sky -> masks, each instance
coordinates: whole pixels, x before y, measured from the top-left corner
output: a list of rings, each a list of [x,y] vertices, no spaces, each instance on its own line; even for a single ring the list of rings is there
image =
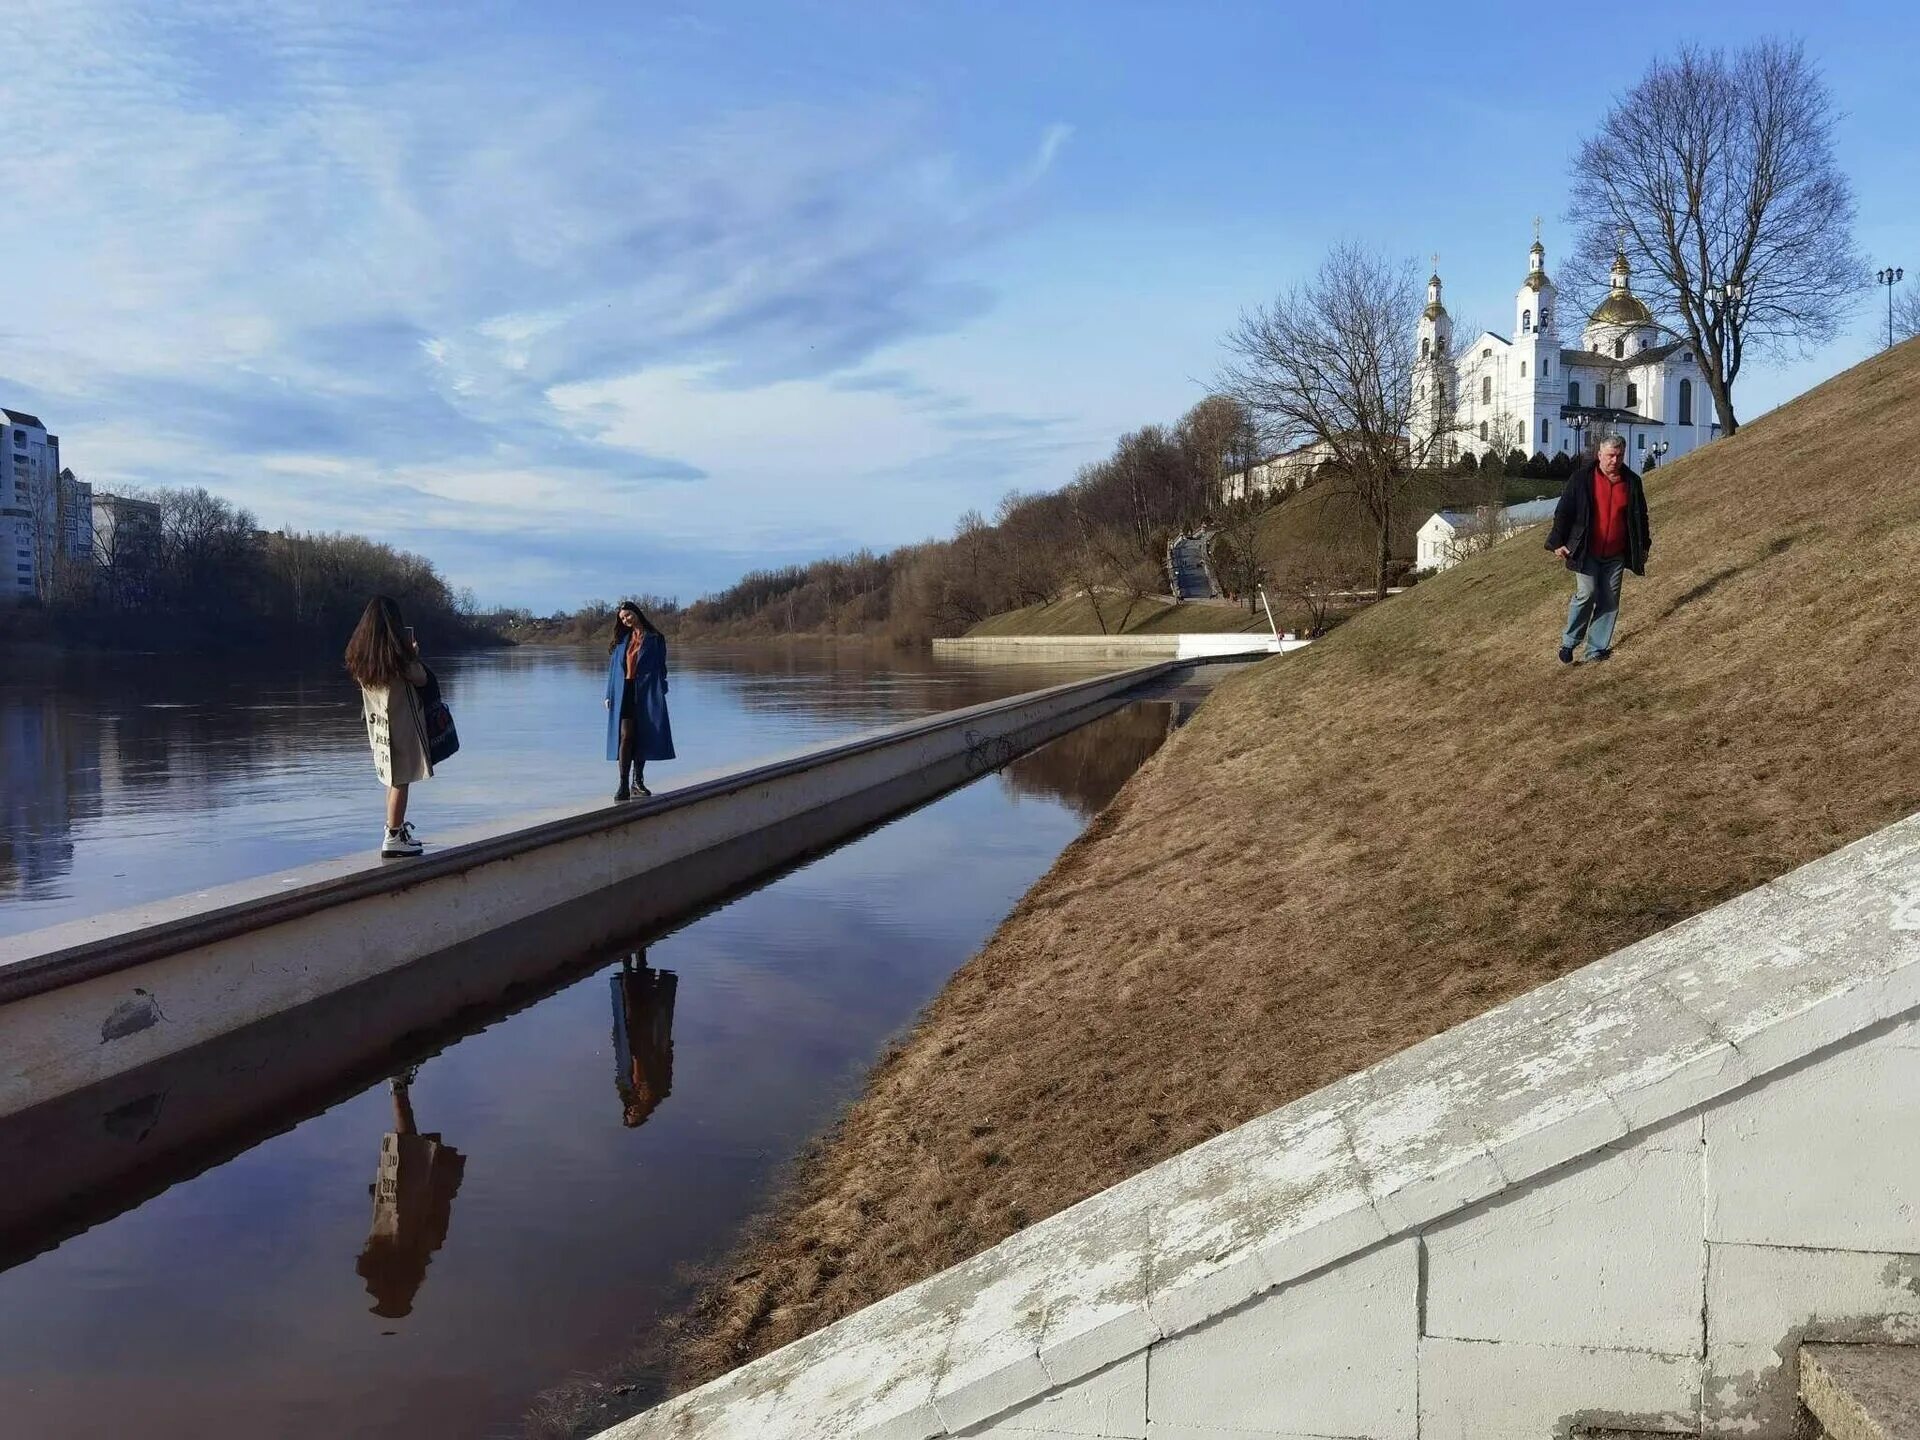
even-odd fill
[[[1307,276],[1332,244],[1355,239],[1424,267],[1437,252],[1455,322],[1506,323],[1538,214],[1551,268],[1566,243],[1567,160],[1616,95],[1681,41],[1733,45],[1768,34],[1803,39],[1843,109],[1837,152],[1857,192],[1859,248],[1920,280],[1920,155],[1910,57],[1920,46],[1920,8],[1903,3],[1626,5],[1588,16],[1529,5],[981,3],[362,0],[9,0],[0,123],[0,404],[37,413],[61,437],[63,460],[99,488],[201,484],[250,508],[266,529],[354,530],[427,555],[482,603],[550,611],[630,592],[697,598],[750,569],[946,534],[964,511],[1065,482],[1129,428],[1175,418],[1205,394],[1236,316]],[[1884,339],[1884,294],[1867,293],[1835,343],[1749,371],[1735,396],[1747,419],[1866,356]]]

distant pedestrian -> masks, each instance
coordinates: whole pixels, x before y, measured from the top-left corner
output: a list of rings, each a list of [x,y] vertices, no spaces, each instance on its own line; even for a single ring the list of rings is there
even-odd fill
[[[421,694],[417,687],[427,682],[427,671],[420,661],[418,644],[394,600],[378,595],[369,601],[345,651],[345,665],[362,690],[363,713],[377,776],[388,788],[385,831],[380,849],[381,856],[418,856],[424,849],[406,818],[409,786],[433,775]]]
[[[1650,523],[1641,476],[1625,466],[1626,441],[1619,435],[1608,435],[1600,441],[1595,459],[1578,467],[1569,479],[1557,507],[1545,545],[1575,573],[1575,588],[1558,654],[1560,662],[1570,665],[1584,640],[1589,662],[1602,662],[1610,657],[1625,570],[1642,576],[1651,545]]]
[[[608,714],[607,757],[620,767],[615,801],[627,801],[634,792],[645,798],[653,793],[644,785],[644,768],[647,761],[675,759],[667,700],[666,639],[635,603],[625,601],[616,611],[609,648],[606,700]]]

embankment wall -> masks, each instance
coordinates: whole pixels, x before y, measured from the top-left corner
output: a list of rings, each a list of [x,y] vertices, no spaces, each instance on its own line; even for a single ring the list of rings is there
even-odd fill
[[[1782,1440],[1799,1433],[1792,1357],[1801,1340],[1920,1340],[1920,817],[1903,822],[1177,1157],[1037,1225],[988,1252],[607,1433],[618,1440],[768,1437],[1104,1436],[1159,1440],[1306,1440],[1310,1438],[1544,1440],[1579,1425]]]
[[[487,983],[497,988],[708,900],[754,877],[988,770],[1119,703],[1129,691],[1182,669],[1166,661],[906,723],[681,787],[647,802],[558,815],[461,837],[424,858],[383,863],[363,857],[307,867],[0,941],[0,1117],[24,1111],[483,937],[526,934],[511,972],[490,965]],[[448,1005],[481,1003],[483,996],[450,992]]]

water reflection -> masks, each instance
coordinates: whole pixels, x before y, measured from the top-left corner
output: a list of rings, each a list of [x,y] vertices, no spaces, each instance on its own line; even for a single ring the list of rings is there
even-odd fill
[[[1082,825],[1081,815],[1167,734],[1174,710],[1154,703],[1116,713],[1020,762],[1017,777],[965,786],[673,929],[587,954],[550,953],[563,973],[486,1010],[445,1015],[444,993],[497,994],[485,973],[512,958],[477,946],[447,955],[437,1010],[407,982],[347,992],[56,1109],[0,1124],[0,1266],[0,1337],[0,1413],[23,1434],[62,1438],[114,1433],[135,1413],[148,1440],[231,1432],[303,1437],[515,1433],[533,1395],[569,1374],[600,1367],[687,1299],[690,1270],[722,1253],[796,1152],[854,1092],[875,1055],[979,945]]]
[[[447,1238],[453,1203],[464,1172],[465,1157],[443,1141],[439,1132],[419,1132],[409,1093],[416,1072],[411,1069],[389,1081],[396,1128],[383,1135],[376,1179],[368,1188],[374,1200],[371,1228],[355,1268],[375,1302],[370,1313],[386,1318],[401,1318],[409,1315],[431,1259]]]
[[[1136,704],[1117,711],[1058,738],[1042,748],[1012,761],[1000,772],[1004,785],[1015,794],[1051,797],[1066,804],[1084,819],[1090,819],[1111,801],[1127,780],[1193,712],[1198,702],[1184,700],[1157,704]]]
[[[620,968],[610,976],[613,1005],[613,1041],[616,1066],[616,1088],[622,1104],[622,1124],[630,1129],[641,1125],[670,1094],[672,1075],[672,1027],[677,978],[672,972],[654,970],[646,965],[644,950],[624,956]]]
[[[9,656],[0,679],[0,934],[15,933],[355,851],[377,841],[379,794],[367,753],[356,694],[335,665],[263,674],[193,657],[69,656],[29,661]],[[1099,666],[977,666],[860,645],[695,648],[676,654],[674,695],[684,763],[660,767],[662,781],[1099,671]],[[562,805],[604,803],[614,781],[603,759],[602,660],[592,649],[526,649],[458,656],[435,666],[460,720],[463,751],[415,795],[413,815],[428,840],[454,828]]]

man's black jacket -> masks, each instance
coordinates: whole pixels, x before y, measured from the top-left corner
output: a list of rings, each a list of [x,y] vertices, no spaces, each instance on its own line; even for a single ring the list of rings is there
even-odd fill
[[[1549,552],[1567,546],[1567,568],[1578,570],[1587,559],[1594,516],[1594,478],[1598,460],[1588,460],[1581,464],[1567,481],[1545,543]],[[1651,546],[1650,523],[1641,475],[1623,465],[1621,470],[1631,489],[1626,516],[1627,534],[1626,566],[1637,575],[1642,575]]]

